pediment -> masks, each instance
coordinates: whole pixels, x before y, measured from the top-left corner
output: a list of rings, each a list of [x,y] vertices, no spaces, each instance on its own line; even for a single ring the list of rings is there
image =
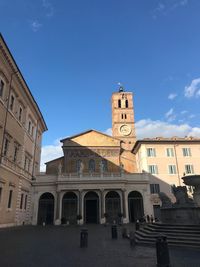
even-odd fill
[[[72,136],[68,138],[61,140],[62,143],[63,141],[63,147],[75,146],[92,147],[120,147],[120,142],[122,142],[118,139],[95,130],[91,130]]]

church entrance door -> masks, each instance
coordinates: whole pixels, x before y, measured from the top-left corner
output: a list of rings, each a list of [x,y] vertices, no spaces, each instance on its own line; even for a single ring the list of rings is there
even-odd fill
[[[64,223],[69,222],[71,224],[76,224],[77,220],[77,197],[75,193],[73,192],[68,192],[64,194],[62,201],[62,219]]]
[[[99,223],[99,199],[98,195],[94,192],[88,192],[85,196],[84,200],[85,212],[85,222],[88,223]]]
[[[107,215],[108,215],[107,222],[112,223],[116,222],[115,223],[119,222],[120,218],[119,215],[121,212],[120,196],[117,192],[113,191],[111,191],[107,193],[105,199],[105,207]]]
[[[142,196],[139,192],[135,191],[131,191],[128,196],[129,212],[129,221],[132,222],[136,222],[136,220],[141,219],[144,215],[143,200]]]
[[[38,217],[38,224],[41,225],[44,223],[47,225],[48,224],[53,224],[54,218],[54,196],[50,193],[43,193],[39,200]]]

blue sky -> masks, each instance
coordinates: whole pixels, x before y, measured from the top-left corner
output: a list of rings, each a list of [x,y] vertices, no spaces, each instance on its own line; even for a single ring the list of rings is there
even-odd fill
[[[118,87],[117,83],[121,82],[126,90],[134,92],[135,119],[138,138],[157,136],[189,135],[200,136],[200,111],[199,107],[200,93],[200,55],[199,51],[200,43],[200,1],[196,0],[80,0],[31,0],[20,0],[16,1],[6,0],[0,0],[0,29],[43,114],[49,129],[43,136],[43,162],[60,154],[59,139],[68,136],[93,128],[108,133],[111,126],[111,109],[110,100],[112,92],[116,91]]]

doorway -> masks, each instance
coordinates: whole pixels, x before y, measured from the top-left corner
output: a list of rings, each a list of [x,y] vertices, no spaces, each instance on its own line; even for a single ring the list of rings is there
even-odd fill
[[[99,223],[99,199],[98,195],[94,192],[88,192],[85,196],[84,200],[85,212],[85,222],[88,223]]]

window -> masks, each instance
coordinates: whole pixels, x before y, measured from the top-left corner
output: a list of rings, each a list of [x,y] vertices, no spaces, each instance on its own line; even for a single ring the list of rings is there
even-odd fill
[[[95,162],[92,158],[90,161],[89,159],[89,170],[90,172],[94,172],[95,170]]]
[[[3,97],[4,89],[4,83],[1,79],[0,84],[0,97],[2,98]]]
[[[156,155],[156,153],[155,148],[147,148],[147,156],[150,157],[155,157]]]
[[[174,165],[168,165],[168,170],[169,174],[176,174],[176,166]]]
[[[0,187],[0,202],[1,204],[2,192],[2,187]]]
[[[183,152],[183,156],[186,157],[191,156],[191,149],[189,148],[184,148],[182,150]]]
[[[121,100],[119,98],[118,103],[118,108],[121,108]]]
[[[13,95],[11,95],[10,102],[10,110],[13,111],[14,107],[14,103],[15,99]]]
[[[19,149],[17,145],[15,145],[14,150],[13,161],[16,162],[17,160],[18,151]]]
[[[27,195],[25,197],[24,208],[26,211],[27,205]]]
[[[6,138],[5,138],[3,151],[3,155],[6,156],[7,156],[8,152],[9,144],[9,140]]]
[[[172,148],[167,148],[166,151],[167,157],[174,157],[174,149]]]
[[[160,193],[160,185],[158,184],[150,184],[150,192],[151,194],[155,194],[158,193],[156,194]]]
[[[193,165],[188,165],[190,164],[186,165],[185,166],[185,173],[188,174],[193,174],[194,172],[194,170]]]
[[[103,171],[108,171],[108,166],[107,162],[108,164],[107,160],[103,159],[105,160],[102,160],[103,167]]]
[[[121,114],[121,118],[123,119],[123,114]]]
[[[29,119],[28,126],[28,133],[31,134],[31,121]]]
[[[28,172],[30,172],[31,159],[26,155],[25,157],[24,164],[24,169]]]
[[[20,207],[21,210],[23,206],[23,202],[24,194],[21,194]]]
[[[9,193],[8,204],[8,208],[11,208],[12,200],[12,198],[13,190],[10,190]]]
[[[127,119],[127,115],[125,113],[125,119]]]
[[[154,174],[158,174],[158,169],[157,165],[150,165],[148,166],[149,170],[149,173]]]
[[[19,113],[18,118],[21,123],[22,120],[22,116],[23,110],[21,106],[19,108]]]
[[[79,161],[76,161],[76,171],[79,172],[81,167],[81,162],[82,164],[81,160],[77,160]]]
[[[125,103],[126,108],[128,108],[128,100],[126,100]]]

